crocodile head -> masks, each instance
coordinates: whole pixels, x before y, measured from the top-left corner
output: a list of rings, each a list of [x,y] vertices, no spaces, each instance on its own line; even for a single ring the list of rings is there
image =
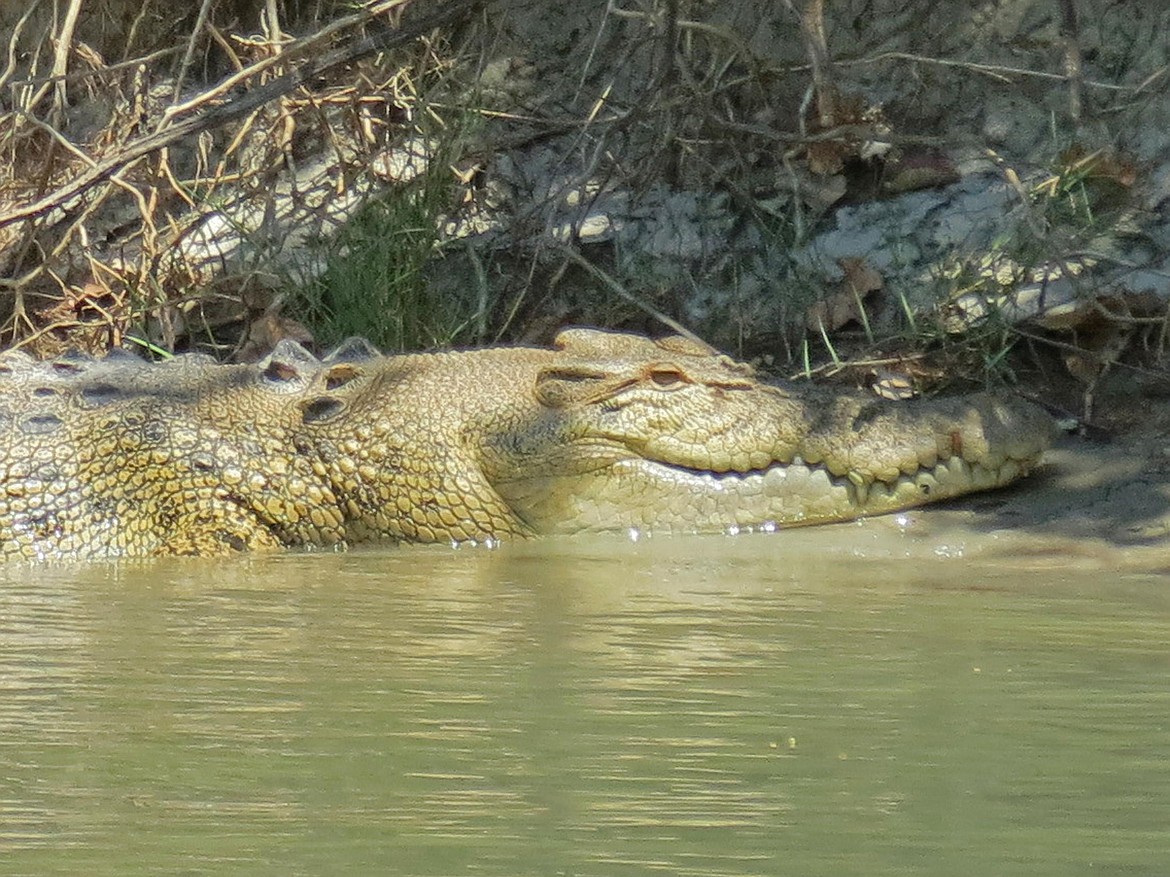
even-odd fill
[[[486,476],[516,516],[537,533],[623,528],[635,530],[734,531],[826,522],[882,513],[1008,484],[1035,467],[1053,434],[1052,418],[1031,403],[979,394],[960,399],[901,402],[760,382],[749,367],[679,337],[657,341],[574,329],[557,338],[565,360],[541,369],[534,384],[542,414],[521,432],[497,435],[488,442],[484,455]]]

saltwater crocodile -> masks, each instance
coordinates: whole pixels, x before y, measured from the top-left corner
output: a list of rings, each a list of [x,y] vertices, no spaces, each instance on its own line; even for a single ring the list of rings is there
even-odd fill
[[[1036,465],[1053,429],[1046,413],[1028,403],[985,395],[903,403],[758,380],[750,367],[691,342],[573,328],[560,333],[553,348],[506,347],[435,354],[380,356],[364,342],[349,342],[321,361],[290,341],[256,365],[221,365],[195,354],[152,365],[117,352],[99,361],[74,355],[43,363],[15,351],[0,356],[0,559],[76,559],[183,554],[220,554],[285,546],[338,546],[377,539],[463,543],[542,534],[601,530],[736,531],[835,521],[894,510],[1010,483]]]

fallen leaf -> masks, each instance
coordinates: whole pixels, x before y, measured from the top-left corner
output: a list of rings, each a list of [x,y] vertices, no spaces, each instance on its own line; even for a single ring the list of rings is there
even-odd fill
[[[844,272],[844,277],[835,292],[810,307],[806,315],[806,327],[811,330],[834,331],[853,321],[864,323],[862,308],[870,295],[884,288],[882,276],[861,258],[841,258],[838,263]]]
[[[254,362],[269,354],[279,341],[287,338],[310,347],[314,341],[312,333],[302,324],[295,320],[281,315],[274,309],[270,309],[251,322],[248,329],[247,340],[235,358],[241,362]]]

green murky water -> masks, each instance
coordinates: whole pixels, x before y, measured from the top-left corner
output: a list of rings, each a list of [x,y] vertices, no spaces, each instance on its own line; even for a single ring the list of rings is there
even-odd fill
[[[1170,871],[1170,584],[1166,576],[1065,567],[1060,559],[973,561],[927,535],[912,556],[870,537],[864,527],[730,539],[552,540],[494,550],[410,549],[131,566],[0,571],[0,874],[799,875],[1164,875]]]

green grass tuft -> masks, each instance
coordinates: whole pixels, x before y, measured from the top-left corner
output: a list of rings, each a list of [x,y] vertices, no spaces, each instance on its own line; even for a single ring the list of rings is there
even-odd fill
[[[438,249],[438,224],[451,191],[437,179],[442,173],[432,170],[419,182],[391,192],[367,204],[329,246],[324,273],[293,292],[291,310],[304,321],[321,344],[331,344],[353,335],[362,335],[386,351],[430,348],[453,343],[471,315],[451,301],[439,301],[429,292],[423,269]]]

